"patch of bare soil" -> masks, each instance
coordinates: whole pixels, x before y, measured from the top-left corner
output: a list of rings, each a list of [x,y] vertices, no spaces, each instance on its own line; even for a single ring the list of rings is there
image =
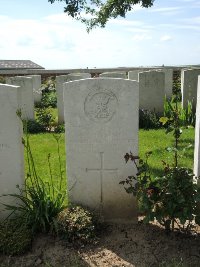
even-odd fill
[[[151,224],[145,225],[141,223],[131,225],[112,225],[108,226],[100,238],[97,244],[89,245],[76,248],[64,243],[63,241],[56,239],[50,236],[45,236],[41,235],[37,237],[33,243],[31,251],[21,256],[12,257],[0,255],[0,266],[29,267],[37,266],[42,267],[46,266],[53,267],[79,267],[93,266],[108,267],[138,267],[175,266],[200,267],[200,228],[196,228],[194,234],[190,235],[187,235],[176,232],[168,234],[162,229],[159,226]],[[175,265],[171,263],[177,263]]]

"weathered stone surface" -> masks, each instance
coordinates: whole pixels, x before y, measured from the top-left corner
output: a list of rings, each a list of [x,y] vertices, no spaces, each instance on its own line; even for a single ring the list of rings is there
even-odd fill
[[[41,75],[30,75],[27,77],[31,77],[33,80],[33,91],[34,103],[40,102],[42,97],[41,84]]]
[[[132,70],[134,71],[129,71],[128,74],[128,79],[130,80],[134,80],[138,81],[139,79],[139,73],[144,71],[138,70]]]
[[[106,78],[104,77],[113,78],[118,78],[127,79],[126,72],[104,72],[106,73],[102,73],[98,76],[102,78],[102,77]]]
[[[198,84],[197,97],[196,114],[196,118],[195,135],[195,141],[194,158],[194,173],[198,178],[200,175],[200,76],[198,76]]]
[[[188,101],[193,102],[193,108],[195,109],[196,107],[197,91],[198,75],[200,75],[200,69],[190,69],[186,70],[182,70],[181,73],[181,83],[182,101],[182,107],[185,108],[187,107],[188,103]]]
[[[63,96],[63,84],[66,82],[83,79],[89,78],[92,76],[88,73],[73,73],[71,74],[65,75],[61,75],[56,77],[56,87],[57,99],[58,117],[58,121],[59,123],[63,123],[64,121],[64,113]]]
[[[22,118],[25,119],[34,119],[34,107],[33,88],[33,82],[32,78],[28,77],[20,76],[16,76],[14,77],[6,78],[6,83],[9,84],[13,85],[20,86],[19,93],[19,100],[20,108],[22,112]]]
[[[69,79],[69,81],[77,80],[91,78],[91,74],[89,73],[71,73],[67,75]]]
[[[165,88],[165,76],[163,72],[155,71],[149,71],[145,72],[139,73],[139,105],[140,109],[154,110],[157,112],[163,112],[164,108]]]
[[[0,84],[0,142],[0,195],[19,192],[16,188],[16,185],[22,186],[24,179],[24,162],[23,155],[22,134],[22,123],[16,113],[19,108],[20,108],[19,101],[20,88],[16,86]],[[3,211],[5,208],[1,203],[10,204],[15,204],[15,198],[7,197],[2,197],[0,203],[0,219],[8,215],[8,212]]]
[[[125,153],[132,151],[136,156],[138,153],[138,105],[139,99],[138,86],[138,82],[134,81],[119,79],[96,78],[64,83],[64,98],[65,116],[66,138],[68,190],[69,201],[75,203],[84,205],[100,213],[104,220],[109,221],[132,221],[136,219],[136,202],[132,195],[126,193],[123,186],[119,185],[119,181],[124,180],[127,176],[135,174],[135,170],[132,163],[126,164],[124,160]]]
[[[173,80],[173,69],[164,68],[162,69],[156,69],[153,71],[157,71],[164,72],[165,76],[165,94],[167,98],[171,97],[172,96]],[[133,80],[134,80],[138,81],[139,77],[139,73],[144,71],[139,70],[135,70],[133,71],[129,71],[128,74],[128,79]]]
[[[173,69],[169,69],[165,68],[161,70],[165,73],[165,94],[167,98],[170,98],[172,96],[173,82]]]

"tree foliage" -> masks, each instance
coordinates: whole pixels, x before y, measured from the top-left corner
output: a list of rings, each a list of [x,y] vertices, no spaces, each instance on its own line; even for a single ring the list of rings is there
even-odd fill
[[[117,16],[125,17],[126,13],[134,8],[134,5],[138,4],[145,8],[152,7],[154,0],[48,0],[52,4],[57,1],[60,2],[65,2],[66,6],[64,8],[64,12],[68,15],[86,24],[88,31],[95,27],[105,27],[105,26],[109,19],[119,17]]]

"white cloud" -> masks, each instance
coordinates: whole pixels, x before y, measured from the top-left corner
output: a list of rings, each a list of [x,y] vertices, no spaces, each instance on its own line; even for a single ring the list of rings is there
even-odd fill
[[[178,12],[182,10],[180,7],[170,7],[170,4],[168,8],[158,8],[154,7],[147,9],[136,6],[136,13],[129,12],[128,19],[117,19],[109,21],[105,29],[97,28],[87,34],[86,27],[79,22],[68,17],[64,13],[41,17],[37,17],[37,19],[14,19],[8,16],[0,16],[0,23],[1,27],[0,36],[0,58],[5,59],[29,59],[47,68],[81,68],[131,66],[143,65],[176,64],[182,64],[184,60],[193,63],[199,59],[199,51],[195,50],[197,46],[200,28],[200,17],[189,18],[189,13],[184,20],[180,20],[179,16],[170,19],[163,16],[166,12]],[[192,55],[189,51],[194,51]],[[150,12],[154,9],[157,11]],[[174,42],[166,42],[172,40]],[[180,46],[182,50],[180,54]],[[193,29],[193,34],[190,34]]]
[[[137,34],[133,36],[132,39],[134,41],[138,41],[151,40],[152,38],[152,36],[145,34]]]
[[[180,19],[177,21],[183,22],[181,23],[191,24],[195,25],[200,24],[200,16],[196,16],[198,17],[194,17],[188,18]]]
[[[160,13],[164,15],[175,15],[180,13],[181,11],[182,13],[183,7],[179,6],[175,7],[165,7],[159,8],[153,7],[148,9],[148,12],[155,13]]]
[[[140,26],[144,25],[144,22],[136,20],[132,20],[118,19],[112,19],[108,22],[111,24],[123,26]]]
[[[128,58],[130,61],[129,51],[137,48],[131,41],[131,33],[126,33],[127,35],[125,39],[119,34],[118,30],[111,31],[109,28],[105,29],[96,29],[89,34],[86,31],[85,26],[76,21],[70,19],[62,14],[43,18],[39,20],[28,20],[5,18],[1,19],[1,30],[0,34],[1,42],[0,58],[11,59],[30,59],[47,68],[75,68],[98,67],[110,66],[111,67],[115,67],[124,64],[125,66]]]
[[[164,42],[169,41],[173,40],[171,39],[173,38],[169,35],[163,35],[162,37],[161,35],[160,41]]]

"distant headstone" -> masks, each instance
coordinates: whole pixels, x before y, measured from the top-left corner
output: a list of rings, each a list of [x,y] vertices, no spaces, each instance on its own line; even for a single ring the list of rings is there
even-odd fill
[[[154,69],[154,71],[159,71],[164,72],[165,76],[165,94],[167,98],[171,97],[172,96],[173,80],[173,71],[172,69],[164,68],[162,69]],[[139,77],[139,73],[145,71],[139,70],[132,70],[134,71],[129,71],[128,74],[128,79],[133,80],[134,80],[138,81]]]
[[[19,100],[20,108],[22,112],[22,118],[25,119],[34,119],[34,108],[33,89],[33,82],[32,78],[28,77],[20,76],[16,76],[14,77],[6,78],[6,83],[9,84],[13,85],[20,86],[19,92]]]
[[[41,84],[41,75],[30,75],[27,77],[31,77],[33,80],[33,91],[34,103],[40,102],[42,97]]]
[[[128,74],[128,79],[130,80],[134,80],[138,81],[139,77],[140,76],[138,76],[140,72],[144,72],[140,70],[132,70],[134,71],[129,71]]]
[[[67,75],[69,78],[69,79],[74,80],[84,79],[91,78],[91,74],[89,73],[71,73]]]
[[[163,112],[164,110],[165,87],[165,76],[164,72],[154,71],[149,71],[145,72],[139,73],[139,105],[140,109],[154,110],[157,112]]]
[[[22,123],[16,113],[20,108],[19,101],[20,88],[16,86],[8,85],[4,84],[0,84],[0,143],[0,195],[7,194],[13,194],[20,191],[16,190],[16,185],[22,186],[24,179],[24,165],[23,152],[24,148],[22,144],[22,138],[23,134],[22,129]],[[5,218],[8,214],[7,212],[3,211],[5,207],[1,203],[4,203],[10,205],[15,204],[16,199],[9,197],[1,197],[0,205],[0,218]]]
[[[198,75],[200,75],[200,69],[189,69],[187,70],[182,70],[181,73],[181,83],[182,101],[182,107],[185,108],[187,107],[189,101],[193,103],[193,108],[195,109],[196,107],[197,91]]]
[[[165,68],[160,71],[163,71],[165,74],[165,94],[167,98],[170,98],[172,96],[173,82],[173,69],[172,69]]]
[[[63,123],[64,121],[64,113],[63,96],[63,84],[66,82],[83,79],[90,78],[91,78],[91,75],[88,73],[74,73],[66,75],[61,75],[56,77],[56,87],[57,99],[58,117],[58,121],[59,123]]]
[[[195,141],[194,158],[194,173],[198,178],[200,175],[200,76],[198,76],[198,84],[197,97],[196,114],[196,118],[195,135]]]
[[[126,193],[123,186],[119,185],[120,181],[135,173],[132,163],[125,164],[124,157],[125,153],[131,151],[138,156],[138,105],[139,101],[138,82],[134,81],[119,79],[96,78],[64,83],[64,97],[65,119],[67,162],[68,194],[70,202],[83,205],[99,213],[105,221],[133,221],[137,219],[137,214],[136,202],[132,195]]]
[[[102,77],[106,78],[104,77],[111,78],[118,78],[127,79],[126,72],[104,72],[106,73],[102,73],[98,76],[102,78]]]

